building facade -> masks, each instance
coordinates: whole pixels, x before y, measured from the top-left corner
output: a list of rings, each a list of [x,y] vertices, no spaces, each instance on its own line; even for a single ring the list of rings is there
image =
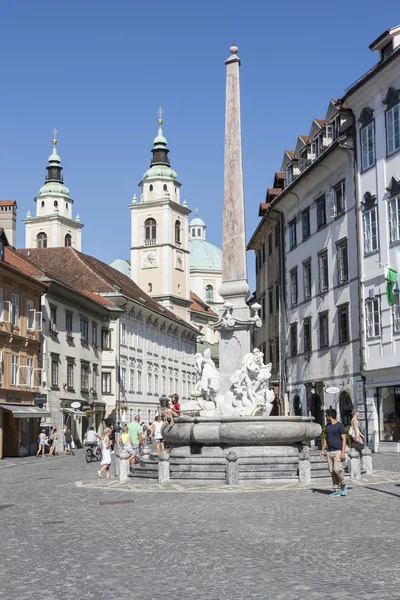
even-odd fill
[[[41,305],[41,297],[48,287],[28,274],[20,264],[14,250],[9,245],[3,229],[0,234],[0,296],[1,300],[0,325],[0,458],[7,456],[21,456],[34,453],[37,447],[39,421],[49,414],[41,408],[45,404],[44,399],[39,397],[42,369],[40,352],[42,320]]]
[[[396,304],[390,306],[387,299],[384,267],[390,267],[400,273],[399,245],[400,241],[400,129],[400,25],[386,31],[370,45],[370,49],[378,54],[378,63],[347,90],[341,101],[353,111],[355,122],[354,141],[357,150],[356,159],[357,210],[359,237],[358,251],[360,270],[360,326],[362,369],[365,380],[365,393],[368,416],[368,432],[376,451],[400,451],[400,372],[399,365],[400,343],[400,322],[399,283],[396,287]]]

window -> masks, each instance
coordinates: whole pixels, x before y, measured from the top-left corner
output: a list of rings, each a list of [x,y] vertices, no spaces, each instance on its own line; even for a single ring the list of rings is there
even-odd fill
[[[364,213],[363,217],[364,231],[364,250],[365,254],[376,251],[378,247],[377,232],[377,211],[375,206],[372,209]]]
[[[19,296],[15,294],[12,294],[11,315],[11,323],[14,327],[19,325]]]
[[[72,362],[68,362],[67,365],[67,387],[70,391],[74,389],[74,366]]]
[[[327,291],[329,286],[328,277],[328,259],[327,250],[318,256],[319,264],[319,292],[323,292]]]
[[[35,315],[34,302],[31,300],[27,300],[27,329],[31,331],[35,329],[35,320],[36,322]]]
[[[348,305],[338,306],[338,317],[339,339],[339,343],[347,343],[349,340],[349,309]]]
[[[386,112],[386,124],[387,146],[387,151],[389,155],[399,149],[400,145],[400,104],[398,104]]]
[[[280,307],[280,291],[279,284],[276,284],[275,292],[276,294],[276,310],[279,311]]]
[[[98,345],[98,331],[97,324],[96,322],[92,322],[92,345],[96,348]]]
[[[288,165],[290,166],[286,167],[285,174],[285,186],[288,186],[293,180],[293,169],[292,165]]]
[[[273,313],[273,291],[271,288],[269,291],[269,314],[272,315]]]
[[[147,348],[148,352],[152,353],[153,351],[153,331],[148,326],[147,331]]]
[[[387,58],[392,54],[393,48],[393,42],[392,40],[382,48],[380,52],[381,56],[381,61],[385,60]]]
[[[66,326],[65,324],[66,329],[66,333],[67,335],[71,335],[73,330],[73,317],[72,313],[68,312],[66,312]]]
[[[294,218],[289,224],[289,245],[290,249],[294,248],[295,247],[297,243],[296,232],[296,221]]]
[[[142,373],[139,369],[137,372],[137,391],[138,393],[142,393]]]
[[[366,332],[367,338],[372,338],[380,336],[380,321],[379,298],[371,299],[366,301]]]
[[[129,391],[132,392],[134,391],[134,377],[135,373],[133,369],[130,369],[129,374]]]
[[[81,340],[85,342],[88,342],[89,338],[88,333],[88,320],[84,318],[81,318],[80,324],[81,332]]]
[[[58,388],[59,382],[59,376],[58,378],[59,372],[59,367],[58,358],[52,358],[51,365],[51,386],[57,388]]]
[[[291,306],[293,307],[297,305],[298,297],[298,284],[297,269],[291,271],[290,275],[291,295]]]
[[[272,254],[272,232],[270,232],[268,236],[268,253],[270,257]]]
[[[166,377],[164,376],[162,376],[162,394],[165,395],[167,390],[166,387]]]
[[[195,237],[195,228],[192,228],[192,237]]]
[[[105,394],[111,394],[111,373],[102,373],[102,393]]]
[[[302,231],[303,239],[304,239],[310,236],[310,215],[309,208],[308,208],[302,212]]]
[[[37,243],[37,248],[47,248],[47,235],[43,232],[42,232],[38,234],[36,239]]]
[[[27,387],[32,388],[33,386],[33,374],[34,370],[33,365],[33,358],[27,358],[26,361],[26,383]]]
[[[392,306],[393,316],[393,332],[396,333],[400,333],[400,311],[399,294],[396,294],[396,304]]]
[[[81,390],[84,391],[88,391],[89,389],[89,364],[85,362],[81,362]]]
[[[329,343],[329,334],[328,317],[328,313],[324,313],[319,315],[319,326],[320,344],[320,348],[323,348],[328,347]]]
[[[150,192],[154,191],[153,190],[153,186],[154,185],[150,184],[149,189]]]
[[[290,352],[291,356],[293,356],[297,355],[297,323],[292,323],[290,326]]]
[[[58,208],[58,202],[56,199],[54,202],[54,207],[57,208]]]
[[[150,218],[145,221],[145,245],[152,245],[156,244],[157,238],[157,227],[156,222],[154,219]]]
[[[213,302],[214,300],[214,289],[212,285],[206,285],[206,302]]]
[[[338,274],[338,284],[342,284],[348,281],[348,258],[347,241],[337,243]]]
[[[138,326],[137,329],[137,349],[142,350],[143,339],[142,335],[142,327]]]
[[[155,374],[154,377],[154,394],[158,395],[158,374]]]
[[[199,227],[197,230],[197,236],[200,237],[201,237],[201,230]]]
[[[167,185],[165,183],[163,186],[163,191],[168,191]]]
[[[325,196],[323,196],[316,200],[317,218],[317,229],[319,229],[324,226],[326,225],[326,209]]]
[[[127,339],[126,332],[126,324],[122,322],[121,323],[121,344],[127,345],[126,344]]]
[[[107,350],[111,349],[111,332],[112,331],[103,329],[102,332],[102,349],[106,349]]]
[[[309,262],[304,263],[303,267],[304,285],[304,296],[305,300],[310,299],[312,294],[311,281],[311,261],[307,261]]]
[[[97,384],[98,370],[98,366],[95,364],[93,364],[92,373],[92,390],[93,394],[97,394]]]
[[[18,378],[19,372],[19,368],[18,370],[19,364],[19,356],[17,355],[12,354],[11,359],[11,385],[15,386],[19,385],[19,376]]]
[[[390,242],[392,243],[400,240],[400,196],[392,198],[389,203],[389,218],[390,238]]]
[[[304,352],[310,352],[312,349],[312,338],[311,321],[311,317],[304,318],[303,325],[304,347]]]
[[[72,244],[72,236],[70,234],[66,234],[64,239],[64,243],[65,247],[70,247]]]
[[[369,168],[375,164],[375,138],[374,122],[367,125],[361,129],[360,133],[361,145],[361,149],[362,169],[363,171]]]
[[[176,244],[180,244],[181,242],[181,224],[179,220],[178,219],[175,223],[175,242]]]
[[[299,167],[300,171],[304,171],[307,166],[307,151],[305,150],[299,154]]]
[[[343,213],[345,209],[345,181],[343,180],[333,187],[334,199],[334,211],[335,217]]]
[[[121,385],[124,391],[125,389],[126,391],[126,382],[127,370],[125,367],[121,367]]]
[[[50,306],[50,311],[49,328],[49,332],[50,334],[57,333],[57,308],[54,306]]]

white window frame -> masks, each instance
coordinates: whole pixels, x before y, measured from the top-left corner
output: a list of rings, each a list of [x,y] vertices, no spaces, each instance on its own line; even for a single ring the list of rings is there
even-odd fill
[[[378,234],[377,211],[377,207],[373,206],[372,208],[364,212],[363,217],[364,241],[364,253],[367,254],[374,252],[378,250]]]
[[[400,196],[396,196],[389,200],[389,219],[390,241],[391,243],[395,242],[400,241]]]
[[[290,280],[291,302],[291,306],[294,307],[297,305],[298,301],[298,274],[297,269],[294,269],[294,270],[290,272]]]
[[[111,394],[112,387],[111,380],[111,372],[103,372],[101,377],[102,379],[102,394]]]
[[[347,240],[337,243],[337,255],[338,277],[338,282],[340,285],[348,282],[349,276],[348,246]]]
[[[393,331],[394,334],[400,334],[400,309],[399,298],[399,294],[396,294],[396,304],[392,306]]]
[[[127,371],[126,367],[121,367],[120,371],[121,373],[121,384],[124,390],[126,390],[126,381]]]
[[[122,322],[121,323],[121,344],[126,345],[127,343],[126,327],[126,323]]]
[[[386,132],[387,150],[387,154],[390,155],[397,151],[400,147],[400,104],[397,104],[390,109],[386,111]]]
[[[379,298],[375,298],[371,299],[366,299],[366,335],[367,339],[372,339],[377,338],[381,336],[381,326],[380,303]]]
[[[74,365],[71,361],[67,361],[67,389],[72,390],[74,389]]]
[[[142,372],[143,371],[139,370],[137,372],[137,393],[142,393]]]
[[[12,295],[11,308],[11,324],[16,327],[20,326],[19,325],[19,295],[13,293]]]
[[[312,281],[311,276],[312,278],[311,267],[311,261],[309,260],[303,264],[303,268],[304,290],[304,299],[307,300],[311,298],[312,296]],[[305,274],[307,274],[307,270],[309,270],[309,277]]]
[[[361,159],[361,163],[362,171],[365,171],[371,167],[375,164],[375,129],[374,120],[361,128],[360,133]],[[372,157],[370,156],[372,151]]]
[[[326,292],[329,288],[329,270],[328,255],[327,251],[326,251],[318,255],[319,282],[319,289],[320,293]],[[323,261],[326,260],[326,278],[324,275],[325,270],[323,266]]]
[[[11,354],[11,385],[15,386],[19,386],[19,356],[15,354]]]
[[[129,371],[129,392],[133,392],[134,390],[135,371],[135,370],[131,368]]]
[[[147,374],[147,394],[152,394],[152,374],[153,373],[149,372]]]

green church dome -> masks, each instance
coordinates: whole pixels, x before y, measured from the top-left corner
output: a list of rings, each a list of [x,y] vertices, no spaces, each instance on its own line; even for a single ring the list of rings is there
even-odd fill
[[[171,179],[176,180],[177,174],[171,167],[164,165],[153,165],[143,174],[143,180],[151,179],[156,178],[167,178]]]
[[[53,194],[60,195],[69,196],[69,189],[62,183],[54,181],[51,181],[42,186],[39,191],[39,197],[48,194]]]
[[[196,216],[191,220],[189,224],[189,228],[193,226],[194,227],[198,226],[205,227],[205,222],[200,218]]]
[[[189,244],[190,254],[190,270],[213,271],[222,271],[222,251],[214,245],[202,239],[192,239]]]

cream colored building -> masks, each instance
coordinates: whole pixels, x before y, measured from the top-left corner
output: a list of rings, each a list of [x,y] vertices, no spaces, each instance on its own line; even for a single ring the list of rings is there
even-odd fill
[[[35,199],[36,205],[36,216],[32,217],[30,210],[24,222],[26,235],[25,242],[25,248],[48,248],[66,246],[71,246],[80,252],[81,248],[81,232],[83,225],[78,214],[74,220],[72,216],[72,206],[74,201],[69,195],[69,190],[64,184],[62,172],[61,160],[56,151],[57,140],[53,138],[53,151],[49,158],[46,180]]]

